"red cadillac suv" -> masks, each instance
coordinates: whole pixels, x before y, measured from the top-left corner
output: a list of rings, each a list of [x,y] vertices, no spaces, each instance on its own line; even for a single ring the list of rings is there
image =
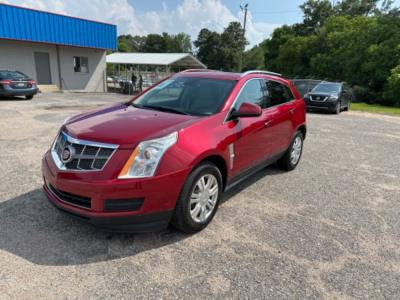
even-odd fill
[[[42,164],[45,194],[54,205],[63,211],[82,220],[110,230],[140,232],[159,230],[171,223],[180,230],[189,233],[201,230],[211,221],[216,212],[222,193],[262,168],[274,162],[286,170],[293,170],[299,162],[306,134],[305,105],[291,82],[274,73],[263,71],[249,71],[245,73],[230,73],[207,70],[188,70],[165,79],[128,102],[108,106],[75,116],[65,121],[51,148],[44,156]]]

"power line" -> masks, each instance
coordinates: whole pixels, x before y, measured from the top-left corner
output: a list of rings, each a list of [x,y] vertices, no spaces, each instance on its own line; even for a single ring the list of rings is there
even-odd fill
[[[283,11],[274,11],[266,12],[268,11],[261,12],[263,11],[259,12],[252,12],[253,16],[255,14],[277,14],[294,13],[302,13],[301,11],[297,10],[285,10]]]

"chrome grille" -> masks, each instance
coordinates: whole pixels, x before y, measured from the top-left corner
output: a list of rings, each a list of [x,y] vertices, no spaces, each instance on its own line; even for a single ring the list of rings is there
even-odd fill
[[[311,101],[318,102],[323,102],[327,100],[328,96],[324,95],[311,95],[310,98]]]
[[[52,157],[59,169],[64,170],[96,171],[102,170],[105,165],[112,155],[118,146],[118,145],[93,142],[75,139],[63,132],[61,132],[58,136],[52,148]],[[70,155],[67,160],[63,155],[63,152],[67,149]]]

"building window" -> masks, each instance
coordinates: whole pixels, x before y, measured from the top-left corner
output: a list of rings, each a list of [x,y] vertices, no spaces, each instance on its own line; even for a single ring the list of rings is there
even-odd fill
[[[88,63],[88,58],[86,57],[75,57],[77,56],[73,57],[74,71],[76,72],[83,73],[87,73],[89,72]]]

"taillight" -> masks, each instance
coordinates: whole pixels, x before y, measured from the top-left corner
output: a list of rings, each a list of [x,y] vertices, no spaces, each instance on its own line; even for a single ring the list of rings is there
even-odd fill
[[[0,80],[0,84],[9,85],[13,82],[10,80]]]
[[[36,84],[36,81],[34,80],[30,80],[28,83],[31,85]]]

